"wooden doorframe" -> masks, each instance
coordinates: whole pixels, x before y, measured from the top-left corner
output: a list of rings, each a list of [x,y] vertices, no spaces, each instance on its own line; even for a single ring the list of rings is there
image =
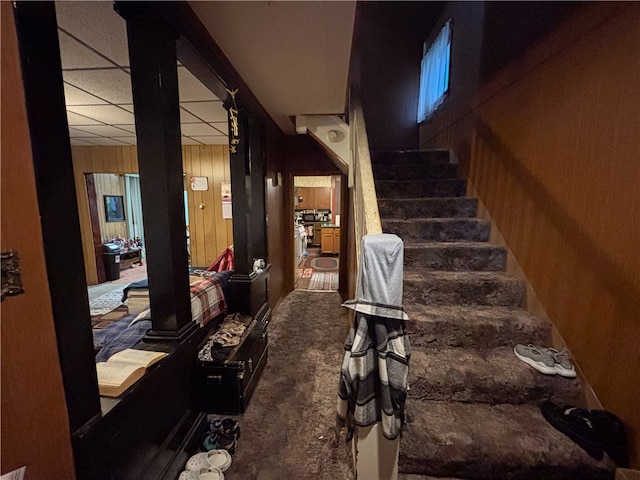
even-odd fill
[[[107,281],[106,273],[102,256],[103,250],[98,209],[97,200],[97,195],[95,185],[95,178],[93,173],[84,173],[84,177],[86,188],[90,221],[91,226],[97,276],[97,283],[103,283]]]

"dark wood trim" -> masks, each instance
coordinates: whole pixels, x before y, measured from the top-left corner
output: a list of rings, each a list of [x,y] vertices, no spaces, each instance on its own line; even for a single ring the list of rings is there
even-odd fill
[[[92,235],[98,283],[103,283],[107,281],[107,278],[102,254],[103,250],[102,239],[100,233],[100,229],[99,216],[97,202],[97,196],[95,186],[95,178],[93,173],[85,173],[84,176],[85,181]]]
[[[234,249],[234,276],[251,276],[253,261],[249,236],[251,215],[250,208],[250,199],[247,190],[250,185],[249,156],[248,129],[248,118],[246,110],[233,107],[229,111],[229,131],[230,141],[237,143],[230,146],[230,168],[231,184],[233,199],[232,206]],[[236,128],[237,135],[233,132]]]
[[[267,260],[266,214],[265,195],[266,168],[265,149],[265,139],[264,130],[260,122],[255,117],[249,116],[249,153],[251,185],[248,191],[251,215],[249,240],[250,239],[253,258],[259,258]]]
[[[339,288],[339,292],[343,300],[348,299],[348,287],[349,259],[350,254],[349,247],[349,235],[348,228],[350,220],[351,208],[349,201],[350,198],[348,184],[348,175],[341,175],[340,190],[340,212],[341,217],[340,222],[341,227],[340,238],[339,279],[340,277]]]
[[[176,48],[176,34],[158,15],[136,2],[124,2],[116,4],[117,11],[126,19],[134,106],[142,202],[144,210],[143,218],[147,251],[147,266],[153,326],[148,338],[176,340],[184,336],[192,322],[188,274],[188,258],[186,236],[186,225],[183,202],[183,176]]]
[[[49,286],[51,297],[58,349],[70,426],[72,432],[91,420],[100,410],[84,264],[79,218],[66,112],[55,8],[53,2],[16,2],[15,15],[19,41],[28,120],[31,140]]]

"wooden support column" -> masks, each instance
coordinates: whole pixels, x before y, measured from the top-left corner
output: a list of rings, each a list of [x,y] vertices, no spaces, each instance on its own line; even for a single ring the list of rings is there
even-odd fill
[[[118,2],[115,8],[126,19],[132,82],[142,203],[146,245],[150,301],[152,316],[152,328],[145,340],[171,341],[183,339],[195,326],[191,319],[185,218],[183,200],[183,178],[176,48],[177,34],[157,15],[143,3]]]
[[[268,297],[268,269],[257,275],[253,270],[254,258],[266,259],[266,250],[265,187],[264,135],[263,130],[255,120],[251,119],[247,111],[237,107],[234,97],[229,107],[230,168],[231,172],[234,245],[234,274],[231,279],[232,289],[232,304],[243,313],[254,316],[266,305]]]
[[[86,281],[70,143],[66,112],[55,8],[53,2],[17,2],[14,9],[20,50],[27,113],[30,135],[46,264],[58,350],[71,433],[76,431],[100,413],[100,409]]]

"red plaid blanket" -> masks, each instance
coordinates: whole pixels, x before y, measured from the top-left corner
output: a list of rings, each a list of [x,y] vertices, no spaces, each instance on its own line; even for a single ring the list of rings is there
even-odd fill
[[[191,308],[192,318],[201,328],[203,326],[218,315],[227,311],[227,306],[221,286],[218,280],[211,278],[205,278],[190,286],[191,298]]]

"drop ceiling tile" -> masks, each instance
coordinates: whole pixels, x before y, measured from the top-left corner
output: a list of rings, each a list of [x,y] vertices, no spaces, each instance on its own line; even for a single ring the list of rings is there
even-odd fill
[[[199,102],[185,102],[181,103],[181,106],[188,111],[206,122],[226,122],[228,117],[227,111],[223,106],[222,102],[218,100],[219,101]]]
[[[112,136],[113,139],[118,141],[132,145],[136,145],[136,137],[134,136]]]
[[[76,126],[83,125],[103,125],[99,122],[74,113],[69,111],[67,111],[68,124]]]
[[[180,108],[180,121],[182,124],[187,123],[202,123],[202,120],[201,120],[182,108]]]
[[[218,130],[220,134],[222,134],[226,136],[228,135],[228,122],[224,121],[226,122],[221,122],[211,123],[209,124],[217,130]]]
[[[197,136],[216,135],[218,132],[214,128],[207,124],[203,123],[198,123],[196,124],[181,124],[181,130],[182,134],[188,136]]]
[[[118,125],[113,125],[113,126],[123,130],[130,133],[134,134],[136,133],[135,126],[134,124],[120,124]]]
[[[178,66],[179,97],[181,102],[217,100],[216,99],[215,95],[203,84],[193,76],[189,70],[182,66]]]
[[[114,65],[69,35],[62,31],[59,31],[59,43],[61,55],[62,69],[92,68],[105,67],[113,67]]]
[[[118,68],[113,69],[63,71],[63,77],[66,82],[107,101],[107,102],[117,104],[133,104],[130,76]]]
[[[118,141],[111,138],[99,137],[94,137],[88,138],[82,140],[94,145],[105,146],[130,146],[129,144]]]
[[[88,132],[86,132],[81,129],[69,128],[70,137],[73,138],[92,137],[97,136],[96,134]]]
[[[127,45],[126,26],[125,20],[114,11],[113,2],[75,1],[57,1],[55,4],[58,26],[84,42],[120,66],[128,66],[129,62]]]
[[[202,143],[198,141],[188,137],[184,136],[182,136],[181,141],[182,145],[201,145]]]
[[[130,112],[113,105],[95,105],[93,106],[69,106],[67,107],[69,111],[97,120],[103,123],[111,125],[118,124],[128,124],[134,122],[134,115]]]
[[[64,82],[65,102],[67,106],[76,105],[91,105],[106,104],[108,103],[93,95],[87,93],[69,84],[65,83]]]
[[[224,145],[228,144],[228,137],[221,135],[215,135],[213,136],[193,136],[192,138],[204,144],[209,145]]]
[[[94,126],[83,126],[77,130],[81,130],[85,132],[92,133],[98,135],[107,137],[116,136],[131,136],[127,132],[114,126],[102,125],[98,125]]]
[[[92,144],[83,140],[71,138],[70,141],[71,146],[92,146],[95,144]]]

